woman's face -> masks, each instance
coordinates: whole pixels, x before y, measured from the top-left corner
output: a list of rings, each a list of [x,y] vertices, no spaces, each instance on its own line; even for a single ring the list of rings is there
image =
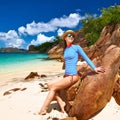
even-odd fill
[[[70,34],[66,34],[68,35],[65,37],[65,39],[67,43],[68,44],[72,43],[74,40],[74,35]]]

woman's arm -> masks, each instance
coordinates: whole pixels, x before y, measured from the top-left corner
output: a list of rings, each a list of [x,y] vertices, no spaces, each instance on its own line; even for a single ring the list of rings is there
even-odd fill
[[[82,56],[83,58],[93,70],[97,73],[101,72],[105,72],[105,70],[102,66],[98,67],[96,67],[90,59],[79,45],[78,48],[78,54]]]

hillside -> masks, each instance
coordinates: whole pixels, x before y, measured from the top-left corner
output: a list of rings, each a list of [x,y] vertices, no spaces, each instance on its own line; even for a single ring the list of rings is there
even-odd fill
[[[4,53],[8,52],[6,53],[13,53],[14,51],[14,53],[18,52],[19,53],[24,53],[28,51],[24,49],[15,48],[9,47],[7,48],[0,48],[0,52]]]

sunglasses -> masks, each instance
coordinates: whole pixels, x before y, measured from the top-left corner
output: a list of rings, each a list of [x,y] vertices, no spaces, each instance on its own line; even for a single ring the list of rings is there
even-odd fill
[[[71,34],[68,34],[67,37],[73,37],[74,39],[75,36]]]

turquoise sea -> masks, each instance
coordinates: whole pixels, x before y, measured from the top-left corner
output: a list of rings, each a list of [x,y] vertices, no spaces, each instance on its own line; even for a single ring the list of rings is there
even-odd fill
[[[45,61],[48,61],[44,59],[48,57],[48,54],[37,54],[23,53],[0,53],[0,73],[3,73],[12,71],[14,69],[21,67],[25,67],[25,65],[30,64],[28,65],[32,64],[31,65],[36,63],[38,62],[42,64],[44,64]]]

